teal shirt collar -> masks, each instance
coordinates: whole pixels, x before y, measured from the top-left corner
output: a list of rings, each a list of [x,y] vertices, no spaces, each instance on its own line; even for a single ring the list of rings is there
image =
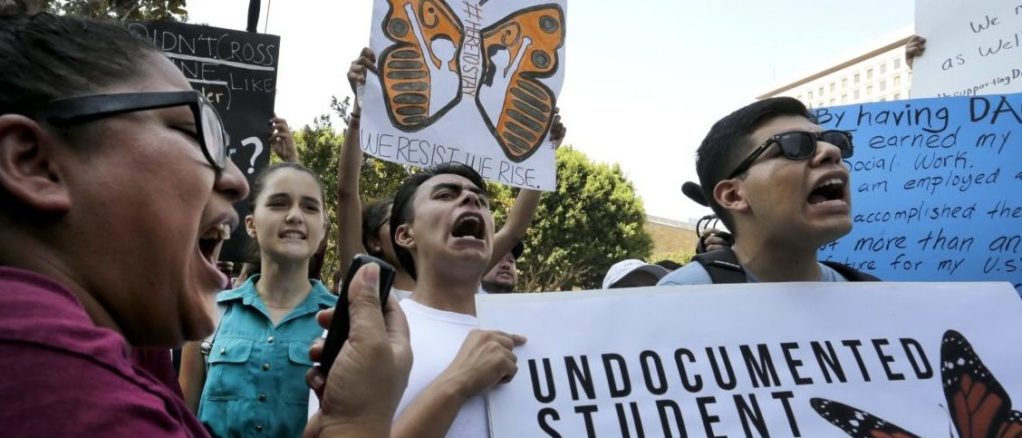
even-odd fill
[[[255,285],[261,274],[256,274],[249,277],[242,285],[237,288],[221,292],[215,297],[218,304],[226,305],[230,302],[240,300],[243,304],[254,307],[266,313],[265,305],[259,297]],[[337,297],[329,292],[327,288],[318,280],[310,279],[311,288],[310,295],[292,311],[290,316],[285,319],[304,314],[335,306]]]

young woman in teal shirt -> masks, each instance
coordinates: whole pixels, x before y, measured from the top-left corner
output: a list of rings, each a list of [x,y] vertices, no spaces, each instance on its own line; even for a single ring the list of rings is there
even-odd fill
[[[300,436],[306,423],[309,390],[305,382],[305,374],[312,365],[308,355],[310,344],[323,333],[315,318],[317,311],[334,306],[336,299],[319,281],[308,279],[308,266],[326,233],[322,185],[311,171],[297,163],[282,163],[269,168],[256,180],[251,197],[252,214],[245,218],[245,227],[259,247],[261,273],[251,277],[238,288],[222,292],[215,298],[223,314],[206,358],[196,353],[194,345],[186,352],[181,381],[187,400],[198,407],[198,417],[214,436]]]

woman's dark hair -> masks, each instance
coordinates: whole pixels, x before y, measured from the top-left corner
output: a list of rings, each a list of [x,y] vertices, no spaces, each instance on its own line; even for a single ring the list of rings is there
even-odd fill
[[[16,6],[0,7],[0,113],[28,113],[33,107],[58,98],[89,94],[120,82],[140,77],[147,64],[139,61],[146,57],[160,53],[151,43],[130,33],[126,27],[117,22],[67,16],[58,16],[46,13],[25,14]]]
[[[257,200],[259,196],[265,188],[266,181],[270,175],[281,169],[291,169],[306,173],[314,178],[319,189],[320,197],[321,202],[325,202],[325,193],[323,184],[318,176],[311,170],[300,163],[292,162],[282,162],[270,166],[262,170],[257,176],[252,186],[248,201],[251,214],[255,212],[257,204]],[[258,242],[254,238],[250,242],[250,257],[251,261],[255,266],[253,273],[258,273],[261,269],[261,254]],[[315,268],[313,267],[317,263],[313,262],[310,265],[310,278],[319,278],[319,268],[321,268],[322,264]],[[322,241],[320,249],[317,253],[325,250],[325,246]],[[328,239],[325,234],[324,242]],[[321,208],[326,208],[325,204]]]
[[[390,234],[395,253],[402,267],[411,275],[413,279],[417,279],[414,260],[410,252],[405,248],[396,244],[395,238],[398,227],[404,224],[413,222],[414,215],[414,196],[419,186],[435,176],[446,174],[454,174],[465,178],[486,193],[486,185],[483,179],[472,167],[456,162],[450,162],[427,168],[418,173],[408,176],[399,187],[394,197],[393,206],[391,210],[390,229]]]
[[[363,246],[368,254],[380,258],[385,259],[385,255],[382,251],[374,251],[370,244],[370,239],[376,238],[378,230],[389,220],[390,213],[390,209],[393,203],[393,198],[387,198],[370,203],[362,209],[362,220],[361,224],[362,234],[361,239]]]
[[[321,202],[325,200],[325,192],[323,184],[317,174],[302,164],[295,162],[281,162],[270,166],[264,169],[259,173],[254,181],[250,195],[248,199],[250,210],[254,212],[257,204],[257,199],[264,189],[266,181],[270,175],[281,169],[291,169],[306,173],[313,177],[317,183],[319,190]]]

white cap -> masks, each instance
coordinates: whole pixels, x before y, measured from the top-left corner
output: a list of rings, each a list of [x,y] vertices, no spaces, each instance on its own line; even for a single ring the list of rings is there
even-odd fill
[[[635,272],[646,272],[655,276],[658,280],[670,273],[667,269],[657,265],[649,264],[637,259],[626,259],[611,266],[604,278],[602,284],[602,289],[607,289],[627,276]]]

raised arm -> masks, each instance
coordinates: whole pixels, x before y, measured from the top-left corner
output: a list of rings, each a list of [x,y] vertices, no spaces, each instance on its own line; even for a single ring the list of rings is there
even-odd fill
[[[359,180],[362,162],[362,153],[360,145],[360,109],[358,95],[356,97],[338,163],[336,215],[339,229],[337,247],[341,272],[346,272],[354,256],[365,251],[362,245],[361,213],[362,207],[359,195]],[[364,48],[357,59],[352,62],[347,76],[353,92],[357,94],[358,85],[365,84],[367,71],[376,72],[376,55],[370,48]]]
[[[295,142],[288,124],[286,120],[275,115],[270,121],[272,131],[269,139],[272,152],[286,162],[293,162],[300,163],[300,160]]]
[[[522,188],[519,193],[508,215],[507,221],[495,235],[493,251],[487,269],[492,269],[518,242],[524,238],[541,199],[542,191]],[[555,149],[560,146],[566,133],[566,129],[562,123],[558,108],[555,108],[554,116],[550,131],[552,144]]]

